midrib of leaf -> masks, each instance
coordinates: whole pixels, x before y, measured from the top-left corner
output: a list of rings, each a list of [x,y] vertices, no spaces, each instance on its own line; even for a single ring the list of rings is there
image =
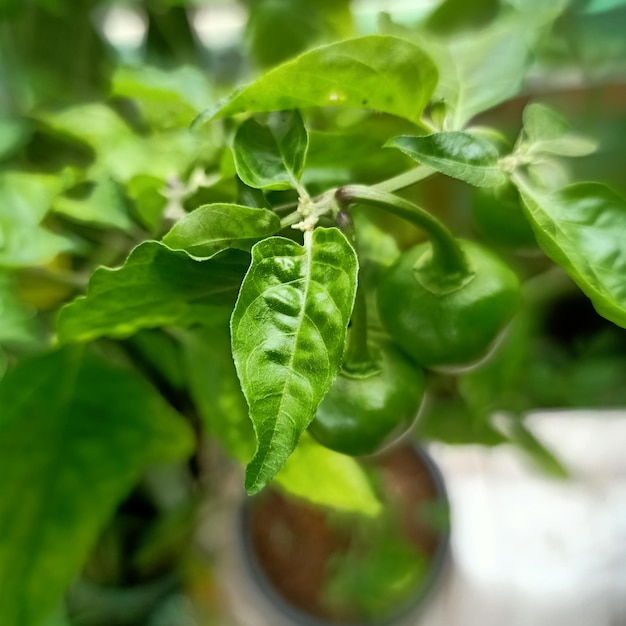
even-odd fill
[[[65,384],[59,395],[59,400],[55,408],[54,414],[62,420],[62,424],[58,431],[58,445],[54,446],[52,455],[48,458],[53,460],[51,467],[56,468],[62,464],[62,445],[65,440],[70,421],[71,411],[67,410],[63,411],[63,407],[72,407],[72,393],[75,388],[83,355],[83,346],[77,346],[73,352],[65,380]],[[40,501],[41,511],[41,519],[48,519],[50,505],[54,500],[53,495],[56,491],[58,483],[55,471],[49,471],[45,479],[46,489],[42,492],[48,495]],[[21,578],[31,584],[29,573],[32,569],[37,555],[41,549],[45,533],[40,532],[29,548],[28,557],[24,559],[22,570],[23,574]],[[28,606],[22,602],[19,606],[19,624],[28,624]],[[59,372],[51,371],[51,377],[57,376]]]
[[[283,406],[286,395],[285,390],[289,385],[291,377],[293,376],[293,366],[299,341],[308,300],[308,295],[311,281],[312,255],[312,232],[306,231],[304,235],[305,263],[305,285],[303,305],[302,309],[298,317],[299,321],[294,348],[291,355],[289,363],[289,369],[290,373],[281,388],[280,400],[278,414],[274,422],[272,432],[269,443],[264,452],[259,467],[257,474],[260,475],[267,465],[267,457],[270,452],[278,430],[275,426],[283,414]],[[309,388],[311,383],[307,381]]]

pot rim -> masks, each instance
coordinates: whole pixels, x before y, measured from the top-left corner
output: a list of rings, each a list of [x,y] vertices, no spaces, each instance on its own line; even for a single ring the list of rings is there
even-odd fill
[[[413,594],[388,616],[365,622],[330,622],[312,615],[293,605],[278,592],[263,570],[253,545],[250,527],[254,497],[244,499],[240,505],[237,517],[237,525],[236,540],[255,584],[276,609],[295,626],[399,626],[403,620],[415,611],[422,610],[442,578],[450,557],[450,522],[437,533],[438,541],[427,572],[421,584]],[[450,505],[443,474],[428,452],[418,442],[412,442],[410,446],[425,466],[434,485],[436,494],[436,501],[444,504],[449,512]]]

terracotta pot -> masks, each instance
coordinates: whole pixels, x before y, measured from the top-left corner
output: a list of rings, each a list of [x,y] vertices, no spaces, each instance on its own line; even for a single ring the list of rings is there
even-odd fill
[[[355,626],[415,624],[418,615],[441,577],[447,560],[449,543],[448,502],[441,473],[424,450],[403,444],[365,462],[379,485],[385,507],[382,519],[375,522],[327,511],[271,490],[244,502],[240,511],[240,547],[253,581],[287,623],[297,626],[321,626],[336,624]]]

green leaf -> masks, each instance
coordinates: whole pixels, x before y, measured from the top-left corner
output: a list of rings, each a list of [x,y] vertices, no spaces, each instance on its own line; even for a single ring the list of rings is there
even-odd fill
[[[312,235],[306,232],[304,248],[291,240],[275,237],[258,242],[252,249],[252,263],[243,283],[231,320],[231,331],[234,360],[255,429],[258,447],[254,457],[247,468],[245,485],[249,493],[259,492],[281,468],[295,448],[302,433],[314,417],[317,407],[333,381],[342,359],[347,326],[354,302],[357,278],[357,259],[354,250],[338,229],[317,228]]]
[[[184,252],[171,250],[159,242],[147,241],[136,247],[120,269],[98,268],[90,279],[86,296],[78,298],[61,309],[58,319],[57,331],[60,342],[88,341],[101,336],[126,337],[143,328],[152,328],[164,325],[186,325],[206,323],[216,317],[223,318],[232,308],[241,281],[249,261],[249,255],[239,251],[229,251],[202,262],[196,261]]]
[[[120,182],[126,182],[139,175],[150,176],[163,179],[182,176],[190,165],[196,159],[202,147],[206,155],[206,145],[202,146],[199,140],[186,130],[173,129],[167,132],[154,133],[149,135],[139,135],[118,115],[110,107],[95,103],[72,107],[57,113],[44,115],[41,118],[50,131],[75,138],[89,145],[96,152],[96,160],[86,174],[92,179],[98,179],[109,176]]]
[[[253,428],[248,413],[248,407],[239,382],[231,353],[230,337],[227,324],[217,326],[191,329],[176,333],[182,344],[186,375],[189,382],[189,389],[200,415],[205,431],[217,439],[231,457],[244,464],[250,461],[255,451],[255,438]]]
[[[447,110],[445,130],[462,130],[474,116],[518,94],[522,88],[527,69],[530,64],[530,46],[540,31],[538,25],[544,22],[530,17],[522,19],[514,11],[501,12],[503,17],[476,31],[465,31],[452,36],[437,37],[426,31],[420,32],[388,22],[382,24],[386,31],[415,40],[433,59],[439,71],[439,80],[434,96],[444,102]]]
[[[264,67],[274,66],[281,62],[294,57],[305,50],[325,41],[336,41],[350,36],[352,16],[350,10],[350,0],[293,0],[286,2],[282,0],[259,0],[248,4],[249,13],[247,30],[254,62]],[[280,37],[275,36],[279,31]]]
[[[280,229],[280,220],[276,214],[269,210],[252,208],[230,204],[212,204],[198,208],[179,221],[163,238],[163,243],[172,249],[184,250],[196,258],[207,258],[227,248],[235,248],[247,250],[259,239],[272,235]]]
[[[532,189],[520,175],[515,175],[514,182],[518,185],[524,203],[525,213],[533,228],[539,245],[550,258],[564,269],[591,300],[598,313],[621,327],[626,327],[626,256],[623,251],[626,238],[626,200],[611,189],[601,184],[588,182],[572,185],[553,193],[542,193]]]
[[[188,126],[198,110],[200,110],[211,94],[211,89],[207,80],[207,74],[198,68],[191,66],[184,66],[171,70],[164,70],[154,66],[140,65],[117,67],[111,79],[111,95],[115,97],[131,98],[149,123],[161,127],[177,127]]]
[[[437,82],[437,70],[425,52],[413,43],[395,37],[374,35],[339,42],[312,50],[270,71],[226,100],[202,113],[194,122],[195,128],[212,119],[231,116],[243,112],[252,113],[320,106],[339,106],[372,109],[403,117],[418,123],[424,108],[428,102]]]
[[[59,196],[53,204],[53,210],[57,213],[65,215],[77,221],[120,229],[127,232],[133,228],[133,223],[128,214],[127,207],[128,203],[119,184],[109,178],[104,178],[94,184],[84,198],[78,198],[66,196]]]
[[[298,110],[277,113],[271,117],[268,125],[262,125],[252,119],[247,120],[238,130],[234,138],[233,151],[237,173],[243,182],[252,187],[260,189],[277,190],[296,188],[304,166],[308,145],[308,134]]]
[[[426,23],[428,29],[442,35],[453,33],[460,31],[477,29],[485,26],[494,19],[500,8],[499,0],[474,0],[468,3],[464,0],[443,0],[429,16]]]
[[[320,445],[308,434],[304,433],[298,445],[281,470],[274,479],[283,489],[291,494],[307,500],[317,505],[328,507],[340,511],[358,513],[368,516],[376,516],[381,512],[382,506],[375,493],[367,474],[354,458],[335,452]]]
[[[0,273],[0,345],[9,342],[29,343],[33,341],[35,337],[35,329],[33,312],[28,310],[20,301],[17,293],[16,284],[11,276],[4,273]]]
[[[117,505],[137,481],[143,468],[149,463],[171,461],[187,456],[192,446],[192,434],[186,425],[150,386],[130,372],[116,369],[73,348],[67,348],[20,363],[0,383],[0,457],[3,461],[0,490],[0,623],[39,626],[60,601],[65,588],[77,574],[100,530],[112,515]]]
[[[515,415],[508,418],[501,416],[499,425],[504,428],[506,434],[514,445],[526,452],[538,468],[550,476],[557,479],[568,479],[570,476],[567,469],[554,453],[547,448],[526,426],[523,420]]]
[[[431,134],[427,136],[398,136],[388,142],[387,146],[397,148],[421,164],[429,166],[446,175],[460,179],[466,182],[479,187],[495,187],[505,183],[508,179],[507,175],[498,165],[499,154],[495,146],[485,138],[458,131]]]
[[[571,134],[568,122],[552,109],[542,104],[532,103],[526,107],[523,113],[523,119],[524,131],[528,139],[529,145],[528,149],[534,152],[542,152],[564,156],[575,157],[585,156],[594,152],[597,148],[597,142],[587,138]]]
[[[61,252],[73,249],[73,243],[66,238],[51,232],[41,226],[41,222],[48,211],[55,196],[62,191],[63,183],[59,178],[47,175],[32,174],[16,171],[0,173],[0,266],[9,267],[19,267],[45,264]]]

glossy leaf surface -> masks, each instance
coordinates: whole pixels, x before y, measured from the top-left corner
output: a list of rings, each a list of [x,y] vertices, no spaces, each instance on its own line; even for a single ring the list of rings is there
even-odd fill
[[[276,214],[269,210],[252,208],[230,204],[212,204],[198,208],[176,223],[170,231],[161,240],[171,249],[182,250],[197,258],[208,258],[221,251],[231,248],[249,250],[257,240],[275,234],[280,228],[280,220]]]
[[[626,254],[624,244],[626,237],[626,200],[611,189],[599,183],[579,183],[550,194],[543,194],[531,189],[521,176],[514,178],[519,187],[525,208],[525,212],[534,230],[538,244],[551,259],[565,270],[591,300],[598,313],[621,327],[626,327],[626,285],[624,278],[626,271]]]
[[[332,44],[312,50],[268,72],[253,83],[232,95],[229,99],[205,111],[194,122],[195,127],[209,120],[230,116],[244,112],[262,112],[324,106],[339,106],[371,109],[397,115],[417,123],[435,87],[437,80],[437,70],[428,55],[414,43],[391,36],[372,35]]]
[[[332,383],[342,359],[347,326],[354,302],[357,277],[357,260],[354,250],[339,230],[318,228],[313,233],[308,244],[302,246],[285,238],[270,238],[257,243],[252,250],[252,264],[244,280],[231,320],[231,332],[234,360],[255,429],[258,448],[247,469],[245,486],[250,493],[255,493],[264,487],[280,469],[295,448],[302,433],[313,418],[318,405]]]
[[[192,448],[192,435],[184,421],[178,417],[151,387],[128,371],[118,369],[83,354],[82,349],[66,348],[21,363],[0,382],[0,457],[3,463],[0,488],[0,623],[38,626],[55,607],[67,586],[77,574],[100,530],[112,515],[116,506],[138,480],[141,470],[149,463],[171,461],[185,456]]]
[[[100,268],[95,271],[90,280],[86,296],[80,297],[64,307],[59,314],[57,330],[61,342],[90,340],[100,336],[127,337],[142,328],[152,328],[169,324],[187,325],[206,322],[216,316],[226,317],[235,300],[240,283],[249,262],[249,256],[244,252],[230,251],[203,262],[196,261],[183,251],[172,251],[161,243],[150,241],[138,245],[131,253],[123,266],[117,269]]]
[[[397,148],[421,164],[429,166],[446,175],[460,179],[466,182],[479,187],[493,187],[506,183],[507,176],[498,165],[498,152],[495,146],[485,138],[458,131],[451,131],[425,136],[403,136],[397,137],[388,142],[387,146]]]
[[[249,186],[254,188],[279,190],[297,187],[297,182],[301,176],[308,146],[308,134],[301,117],[298,111],[288,111],[274,114],[267,125],[260,124],[252,119],[246,121],[238,130],[234,138],[233,151],[238,176]]]

